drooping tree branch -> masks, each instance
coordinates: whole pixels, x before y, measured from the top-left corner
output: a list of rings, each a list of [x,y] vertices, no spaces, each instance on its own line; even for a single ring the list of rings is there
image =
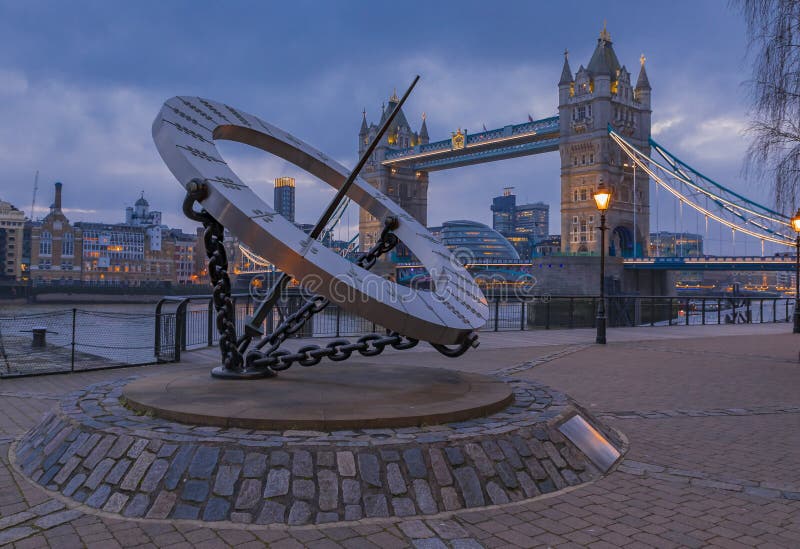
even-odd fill
[[[747,174],[761,178],[771,185],[777,207],[787,213],[794,213],[800,194],[800,45],[800,0],[736,0],[732,3],[742,12],[747,25],[749,52],[752,58],[752,78],[747,82],[752,106],[750,123],[747,130],[752,139],[745,158],[744,170]]]

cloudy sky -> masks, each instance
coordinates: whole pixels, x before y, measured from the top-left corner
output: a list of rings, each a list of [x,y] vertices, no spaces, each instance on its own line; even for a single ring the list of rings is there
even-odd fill
[[[748,142],[741,132],[747,121],[746,80],[749,74],[743,21],[724,1],[618,2],[494,2],[461,0],[450,2],[198,2],[45,2],[0,0],[0,197],[29,212],[35,171],[40,171],[37,217],[52,200],[52,182],[65,183],[64,205],[70,218],[120,221],[141,190],[170,226],[192,227],[179,213],[183,191],[159,159],[150,135],[151,122],[165,99],[178,94],[207,96],[251,112],[283,128],[350,166],[354,165],[362,108],[372,122],[380,116],[380,107],[396,87],[400,93],[417,72],[422,78],[404,111],[414,127],[426,111],[432,140],[447,138],[455,128],[492,128],[555,114],[563,50],[568,47],[573,71],[589,60],[605,19],[620,61],[637,77],[639,55],[644,53],[653,90],[653,133],[656,140],[718,180],[770,204],[767,190],[741,179],[741,159]],[[489,202],[506,186],[515,186],[520,199],[550,203],[553,232],[558,232],[559,178],[557,154],[547,154],[431,174],[429,224],[462,217],[490,223]],[[321,184],[278,159],[224,142],[220,148],[236,172],[271,202],[271,179],[290,174],[298,178],[298,222],[313,222],[331,193]],[[657,228],[669,230],[673,226],[674,206],[663,201]],[[355,230],[357,214],[350,212],[350,230]]]

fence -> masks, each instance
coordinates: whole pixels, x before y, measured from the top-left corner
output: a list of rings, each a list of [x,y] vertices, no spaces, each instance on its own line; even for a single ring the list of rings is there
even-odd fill
[[[163,339],[167,344],[153,348],[153,313],[114,313],[73,309],[35,314],[0,317],[0,377],[7,377],[92,370],[174,361],[176,349],[174,342],[175,322],[175,314],[167,313],[156,315],[156,325],[160,326]]]
[[[794,313],[794,298],[760,297],[674,297],[649,296],[611,296],[606,299],[608,327],[664,326],[788,322]],[[489,295],[488,299],[490,313],[483,331],[589,328],[595,327],[599,298],[591,296],[532,296],[528,297]],[[175,352],[179,355],[180,351],[213,345],[219,340],[215,323],[216,313],[208,296],[182,298],[166,298],[156,307],[159,313],[167,304],[173,303],[180,333]],[[338,337],[355,336],[383,330],[383,327],[331,304],[323,311],[314,316],[294,337]],[[285,316],[294,312],[305,302],[299,292],[290,292],[278,304],[261,327],[265,334],[271,332]],[[246,294],[233,295],[237,334],[243,334],[245,320],[254,313],[257,303]]]
[[[214,345],[219,339],[216,323],[217,314],[209,296],[163,298],[157,305],[154,313],[114,313],[73,309],[37,314],[0,317],[0,377],[81,371],[165,362],[179,361],[182,351]],[[613,296],[607,298],[608,327],[655,326],[790,322],[794,313],[794,299],[771,297],[691,297]],[[590,296],[514,297],[488,296],[490,314],[483,331],[527,330],[594,327],[599,298]],[[382,331],[384,327],[332,305],[311,319],[294,337],[344,337]],[[286,317],[304,304],[305,299],[298,291],[289,291],[271,312],[261,327],[268,334]],[[244,333],[245,322],[253,314],[258,303],[245,294],[233,296],[237,334]]]

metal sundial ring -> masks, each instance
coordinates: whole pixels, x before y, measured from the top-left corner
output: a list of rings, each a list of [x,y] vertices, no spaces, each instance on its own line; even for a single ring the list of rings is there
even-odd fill
[[[449,251],[429,235],[426,229],[397,205],[361,178],[357,178],[347,192],[348,197],[378,219],[393,217],[401,221],[393,231],[438,281],[440,272],[449,274],[434,292],[404,287],[375,275],[322,246],[306,246],[307,235],[277,213],[250,189],[230,168],[214,144],[215,139],[233,140],[259,148],[291,162],[338,189],[348,177],[349,170],[297,138],[270,124],[237,108],[235,117],[221,114],[235,112],[224,104],[195,97],[178,97],[167,100],[153,124],[153,137],[161,156],[177,180],[186,187],[193,180],[203,180],[206,196],[199,201],[206,212],[248,246],[302,283],[305,277],[314,277],[318,282],[314,291],[352,313],[362,316],[405,336],[441,345],[459,344],[483,324],[489,313],[486,299],[469,274],[452,257]],[[203,125],[194,126],[191,135],[179,130],[177,125],[184,120],[179,110],[187,108],[202,118]],[[348,285],[347,299],[333,289],[343,283]],[[360,276],[344,279],[340,276],[353,268]]]

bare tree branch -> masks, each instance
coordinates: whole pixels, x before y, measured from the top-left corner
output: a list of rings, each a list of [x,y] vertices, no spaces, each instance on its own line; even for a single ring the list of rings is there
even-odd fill
[[[751,119],[747,132],[752,138],[745,160],[744,169],[746,174],[760,178],[770,183],[777,208],[791,214],[797,206],[800,193],[800,74],[800,0],[735,0],[731,3],[736,6],[744,16],[747,26],[749,51],[752,57],[752,78],[748,83],[752,106]]]

